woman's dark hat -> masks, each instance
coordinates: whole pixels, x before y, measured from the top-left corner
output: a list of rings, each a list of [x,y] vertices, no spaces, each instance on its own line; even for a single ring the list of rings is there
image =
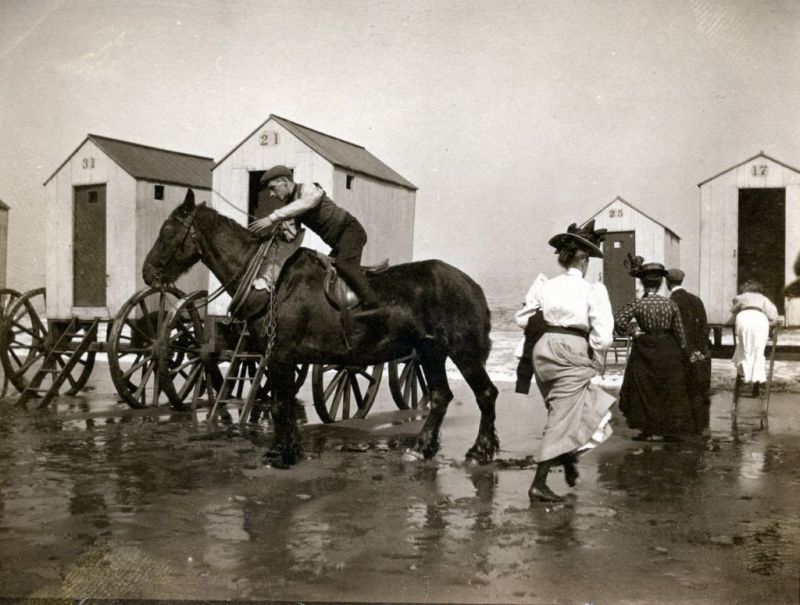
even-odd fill
[[[646,275],[657,275],[663,277],[667,276],[668,272],[665,268],[663,264],[655,262],[645,263],[643,257],[639,256],[633,256],[628,252],[628,258],[627,265],[629,269],[629,275],[638,278],[640,278]]]
[[[637,276],[654,275],[658,275],[664,278],[668,273],[663,264],[654,262],[651,263],[645,263],[640,269]]]
[[[281,177],[285,177],[289,179],[293,179],[293,174],[291,170],[285,166],[281,165],[277,165],[272,167],[263,174],[260,180],[261,185],[264,186],[268,185],[271,180]]]
[[[569,225],[566,232],[554,236],[548,241],[549,245],[555,248],[557,253],[566,246],[573,243],[587,251],[592,257],[604,258],[600,246],[607,231],[606,229],[594,230],[594,220],[593,220],[578,228],[576,222]]]

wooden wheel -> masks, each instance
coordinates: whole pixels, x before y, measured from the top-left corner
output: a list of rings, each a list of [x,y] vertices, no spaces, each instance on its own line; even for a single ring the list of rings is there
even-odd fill
[[[0,357],[7,380],[22,392],[39,369],[60,335],[59,324],[50,325],[39,317],[39,311],[45,309],[46,301],[45,288],[39,288],[20,295],[12,290],[0,291],[0,305],[5,305],[0,332]],[[86,351],[79,359],[76,365],[67,377],[68,395],[76,395],[88,381],[94,365],[95,351]],[[51,363],[54,370],[65,366],[67,353],[55,358]]]
[[[295,395],[297,394],[304,383],[307,377],[309,369],[309,364],[297,364],[295,367]]]
[[[2,322],[7,310],[9,310],[11,305],[20,297],[20,293],[14,289],[4,288],[0,290],[0,332],[4,329]],[[0,397],[5,397],[8,389],[8,385],[10,381],[8,377],[4,374],[3,380],[2,393],[0,393]]]
[[[430,395],[428,385],[416,352],[406,357],[389,362],[389,387],[394,401],[399,409],[414,409],[426,407],[430,400]]]
[[[51,330],[47,322],[40,317],[40,313],[45,309],[46,299],[44,287],[20,294],[7,290],[0,292],[0,304],[5,303],[0,330],[0,358],[6,379],[20,392],[24,390],[41,366],[60,334],[59,329]],[[76,395],[89,379],[95,361],[95,352],[86,351],[67,377],[68,395]],[[67,353],[54,358],[54,370],[65,366]]]
[[[4,317],[6,312],[21,295],[18,291],[8,288],[0,288],[0,321]]]
[[[39,312],[45,308],[45,288],[27,291],[17,298],[5,311],[0,339],[0,356],[5,376],[19,392],[23,391],[40,366],[49,348],[47,324],[39,317]]]
[[[196,390],[198,398],[205,390],[205,373],[207,367],[219,373],[217,366],[207,363],[203,356],[204,334],[203,317],[198,308],[207,298],[207,291],[197,291],[177,301],[175,307],[161,325],[158,341],[160,343],[158,364],[159,384],[174,409],[183,410],[187,409],[186,403],[187,399],[194,396]]]
[[[376,397],[383,371],[383,363],[371,367],[360,367],[314,364],[312,371],[312,388],[314,405],[321,420],[326,423],[353,418],[364,418],[371,408]]]
[[[107,340],[107,347],[111,377],[120,397],[133,408],[141,408],[170,401],[161,387],[157,369],[160,344],[158,340],[161,326],[167,321],[169,311],[176,307],[183,294],[175,288],[147,288],[136,293],[123,305],[115,318]],[[172,361],[175,365],[182,363],[184,354],[178,351]]]

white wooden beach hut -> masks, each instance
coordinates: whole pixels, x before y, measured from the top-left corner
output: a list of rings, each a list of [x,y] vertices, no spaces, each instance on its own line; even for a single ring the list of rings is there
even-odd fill
[[[800,170],[760,152],[756,155],[699,183],[700,197],[700,225],[699,294],[706,303],[710,323],[725,323],[730,317],[729,306],[741,283],[754,278],[763,284],[765,293],[778,307],[788,325],[800,325],[800,300],[783,298],[783,286],[794,278],[793,264],[800,248]]]
[[[595,220],[595,229],[603,228],[608,230],[603,246],[604,259],[591,258],[587,275],[587,280],[604,282],[608,290],[613,309],[616,313],[622,306],[635,298],[635,280],[628,273],[627,257],[628,253],[641,256],[648,262],[660,262],[668,268],[680,265],[680,237],[671,229],[648,215],[618,195],[587,221]]]
[[[264,172],[272,166],[280,164],[292,168],[296,182],[317,182],[336,203],[353,214],[364,226],[369,238],[364,251],[363,264],[373,264],[387,257],[394,264],[412,260],[416,190],[415,186],[360,145],[323,133],[275,115],[270,116],[214,165],[212,205],[219,212],[243,224],[249,223],[248,216],[261,216],[267,212],[259,206],[259,181]],[[219,316],[225,315],[230,297],[223,296],[209,304],[209,314]],[[306,233],[303,245],[328,253],[328,247],[312,233]],[[214,276],[210,276],[208,288],[211,292],[220,285]],[[262,193],[261,204],[266,202]]]
[[[44,183],[48,208],[46,270],[47,305],[46,316],[50,319],[66,319],[72,317],[93,317],[112,318],[126,301],[144,285],[141,270],[144,258],[155,240],[161,225],[171,211],[183,201],[188,187],[195,191],[197,202],[210,201],[212,159],[89,134]],[[182,278],[177,285],[185,291],[199,290],[207,285],[206,269],[198,267]]]

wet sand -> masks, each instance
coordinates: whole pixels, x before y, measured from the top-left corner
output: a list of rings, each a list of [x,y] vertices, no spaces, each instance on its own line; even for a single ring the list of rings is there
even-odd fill
[[[54,410],[30,413],[4,400],[0,420],[0,597],[37,597],[167,599],[551,603],[798,603],[800,584],[800,397],[791,393],[773,393],[768,428],[759,431],[758,400],[742,399],[736,424],[730,419],[730,392],[719,392],[713,398],[710,442],[644,443],[633,441],[621,418],[615,418],[615,436],[580,460],[581,483],[569,490],[559,472],[550,476],[553,490],[570,495],[565,505],[530,504],[526,494],[545,417],[540,397],[513,394],[513,385],[501,382],[497,410],[501,451],[496,463],[481,467],[466,466],[463,456],[478,432],[478,411],[463,382],[452,381],[456,395],[443,425],[441,452],[431,461],[407,462],[402,454],[421,426],[424,412],[396,411],[384,384],[368,419],[329,425],[318,424],[307,384],[301,392],[311,423],[303,428],[307,459],[289,471],[262,466],[261,456],[271,436],[267,424],[244,432],[193,421],[189,415],[132,411],[114,401],[113,390],[99,367],[93,377],[94,390],[79,398],[60,397]]]

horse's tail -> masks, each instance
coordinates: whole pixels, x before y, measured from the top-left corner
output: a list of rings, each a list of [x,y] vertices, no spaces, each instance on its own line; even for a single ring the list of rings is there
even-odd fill
[[[476,290],[475,300],[479,307],[478,311],[482,319],[478,331],[476,344],[481,356],[481,362],[485,367],[492,347],[492,341],[490,336],[491,330],[491,312],[484,292],[481,286],[467,276],[469,280],[473,283]]]
[[[490,336],[491,330],[491,313],[487,301],[486,308],[486,313],[484,325],[485,342],[484,343],[485,352],[482,361],[484,365],[486,365],[492,346],[492,341]],[[484,299],[485,301],[485,294]]]

